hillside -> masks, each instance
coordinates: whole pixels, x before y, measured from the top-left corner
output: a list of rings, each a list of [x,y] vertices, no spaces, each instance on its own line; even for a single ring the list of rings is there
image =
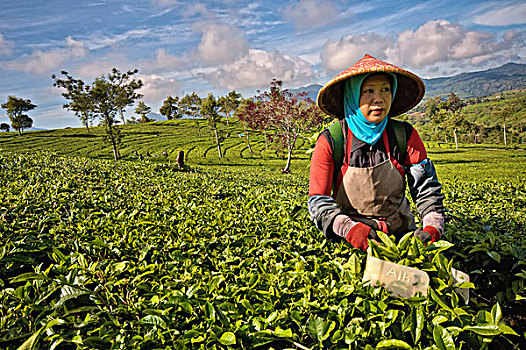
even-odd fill
[[[463,73],[455,76],[429,79],[423,79],[426,86],[426,97],[430,97],[448,94],[453,92],[463,98],[488,96],[502,91],[526,88],[526,64],[518,64],[510,62],[500,67],[481,71]],[[318,91],[321,89],[321,85],[315,84],[296,89],[291,89],[292,92],[298,92],[302,91],[307,92],[308,97],[316,101]]]
[[[526,88],[526,64],[517,64],[511,62],[500,67],[483,71],[464,73],[450,77],[430,79],[424,79],[426,86],[426,96],[436,96],[446,94],[453,92],[462,97],[478,97],[491,95],[502,91]]]
[[[526,90],[520,90],[515,90],[505,91],[481,98],[477,98],[463,99],[465,105],[462,110],[462,114],[467,122],[460,126],[460,142],[470,143],[477,142],[499,144],[503,144],[503,124],[506,123],[507,143],[524,144],[526,141]],[[433,140],[444,139],[444,135],[443,131],[437,130],[435,126],[429,124],[430,120],[425,115],[425,106],[423,102],[419,107],[415,109],[411,112],[399,117],[399,119],[404,119],[417,127],[421,136],[426,140]],[[451,126],[444,125],[442,129],[448,129],[449,138],[452,132]],[[509,113],[505,113],[506,109]]]
[[[512,90],[510,91],[505,91],[494,94],[481,99],[477,98],[467,100],[467,106],[464,107],[463,112],[469,121],[483,123],[489,126],[501,125],[502,121],[502,117],[499,112],[506,107],[514,106],[513,112],[506,119],[508,124],[517,128],[523,133],[526,122],[526,90]]]
[[[243,129],[237,120],[221,127],[221,146],[224,157],[219,159],[213,133],[206,125],[206,120],[178,119],[180,120],[165,121],[142,124],[131,124],[121,127],[123,137],[119,152],[124,160],[138,160],[141,155],[146,159],[153,161],[175,161],[179,151],[184,151],[186,163],[190,165],[202,164],[217,165],[225,164],[245,166],[264,165],[274,169],[283,168],[286,160],[273,148],[267,148],[263,136],[254,132],[250,132],[250,143],[254,154],[250,154]],[[0,132],[0,150],[19,152],[54,151],[58,155],[108,159],[112,158],[111,146],[103,141],[104,131],[102,127],[92,127],[89,134],[85,128],[73,128],[27,132],[20,136],[15,132]],[[293,155],[292,166],[297,166],[297,159],[310,159],[305,151],[308,147],[308,141],[304,139],[299,139],[296,145],[296,151]]]
[[[175,120],[122,126],[123,139],[120,148],[121,159],[134,162],[161,163],[175,163],[179,151],[184,151],[186,164],[192,168],[201,167],[236,170],[249,170],[279,173],[286,163],[286,156],[272,147],[267,148],[263,136],[256,132],[250,131],[250,142],[253,152],[249,152],[242,126],[236,121],[230,121],[229,125],[222,126],[221,137],[221,146],[224,157],[219,158],[212,131],[207,128],[204,120]],[[440,170],[451,175],[455,174],[464,180],[486,179],[496,176],[514,176],[521,169],[526,153],[518,151],[525,148],[524,144],[518,144],[516,134],[509,130],[509,146],[502,145],[501,131],[495,131],[495,143],[478,145],[470,144],[461,145],[463,151],[452,154],[451,150],[455,147],[454,143],[444,144],[442,138],[436,139],[431,138],[426,126],[419,124],[419,120],[412,120],[423,139],[428,152]],[[102,127],[93,127],[88,134],[85,128],[73,128],[27,132],[20,136],[15,132],[0,132],[0,153],[10,153],[29,154],[40,158],[40,152],[54,152],[57,156],[94,158],[112,160],[113,156],[111,146],[105,142]],[[307,151],[311,146],[310,134],[298,139],[292,159],[291,168],[293,173],[308,174],[310,155]],[[484,164],[484,171],[480,167],[478,172],[466,174],[453,158],[464,158],[463,152],[469,152],[471,157]],[[502,164],[509,162],[509,152],[518,147],[515,158],[519,163],[512,162],[512,166],[502,168]],[[487,148],[493,149],[488,153]]]

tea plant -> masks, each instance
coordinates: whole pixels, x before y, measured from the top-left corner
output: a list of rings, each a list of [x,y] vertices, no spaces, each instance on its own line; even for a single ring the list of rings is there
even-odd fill
[[[425,270],[432,278],[427,297],[395,298],[384,288],[364,285],[362,278],[366,254],[342,243],[325,240],[310,221],[306,212],[307,180],[303,174],[277,175],[257,166],[250,170],[181,170],[168,163],[138,163],[61,157],[47,153],[21,155],[2,153],[0,159],[0,223],[0,349],[137,349],[194,348],[211,349],[244,348],[379,349],[396,348],[419,349],[479,349],[496,345],[515,349],[524,343],[524,329],[508,322],[512,307],[524,309],[524,261],[524,210],[521,184],[491,184],[486,187],[444,182],[451,219],[445,237],[455,245],[443,241],[427,247],[408,235],[396,243],[392,237],[382,236],[382,244],[373,247],[373,256]],[[455,285],[450,274],[452,265],[472,275],[473,285]],[[514,201],[497,208],[506,212],[489,214],[499,197],[513,194]],[[473,287],[468,306],[456,291],[457,287]],[[492,263],[498,258],[514,262],[511,274]],[[495,294],[484,291],[489,282]],[[476,259],[489,257],[486,266]]]

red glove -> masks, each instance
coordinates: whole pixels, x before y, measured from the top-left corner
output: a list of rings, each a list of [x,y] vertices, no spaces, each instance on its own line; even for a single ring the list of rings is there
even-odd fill
[[[414,236],[415,236],[421,239],[427,245],[428,243],[431,244],[440,240],[441,236],[439,232],[435,227],[431,226],[426,226],[422,229],[418,229],[414,232]]]
[[[360,222],[358,222],[347,232],[346,237],[347,242],[352,243],[353,247],[361,249],[366,251],[368,247],[368,243],[367,239],[372,230],[370,227]]]

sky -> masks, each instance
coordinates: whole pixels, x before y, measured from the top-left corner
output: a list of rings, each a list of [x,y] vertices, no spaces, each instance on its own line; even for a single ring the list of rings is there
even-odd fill
[[[29,100],[38,107],[28,113],[37,128],[49,129],[82,126],[75,114],[61,107],[66,103],[59,88],[53,86],[52,74],[60,75],[61,70],[88,83],[116,68],[122,72],[136,68],[140,71],[135,76],[143,81],[143,100],[156,113],[168,95],[179,96],[194,92],[204,98],[210,91],[216,98],[234,90],[248,97],[256,95],[258,90],[267,90],[273,78],[282,80],[285,88],[296,88],[313,84],[323,85],[339,72],[352,65],[367,53],[409,70],[424,78],[450,76],[464,72],[486,70],[509,62],[526,63],[526,0],[501,1],[491,0],[398,1],[264,0],[247,1],[231,0],[142,0],[138,1],[112,0],[0,0],[0,102],[5,103],[10,95]],[[0,122],[9,123],[5,110],[0,109]],[[135,107],[127,107],[127,115],[132,116]]]

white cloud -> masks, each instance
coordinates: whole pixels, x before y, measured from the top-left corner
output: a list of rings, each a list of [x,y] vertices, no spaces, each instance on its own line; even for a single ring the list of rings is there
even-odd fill
[[[169,53],[164,49],[160,48],[155,51],[155,58],[152,60],[145,60],[138,63],[137,65],[142,69],[149,72],[153,72],[178,71],[183,69],[188,65],[187,60],[183,59],[180,57]]]
[[[230,64],[225,65],[214,72],[202,76],[216,87],[220,88],[235,89],[241,89],[251,87],[268,87],[270,83],[273,79],[278,79],[283,81],[285,86],[293,86],[302,84],[313,81],[315,75],[312,68],[311,64],[297,57],[290,57],[283,55],[276,51],[270,53],[260,50],[249,50],[249,54],[241,58]]]
[[[336,6],[333,2],[329,1],[305,0],[301,0],[288,6],[284,11],[285,18],[290,21],[294,22],[296,28],[305,28],[319,26],[333,21],[337,15]]]
[[[150,18],[160,17],[165,15],[173,11],[173,8],[167,8],[165,9],[164,9],[160,12],[150,15]]]
[[[462,67],[502,64],[512,60],[517,60],[525,46],[524,36],[526,32],[511,30],[498,34],[488,32],[468,30],[457,24],[444,20],[428,21],[415,30],[407,30],[399,33],[396,38],[374,34],[351,35],[344,37],[337,41],[327,40],[320,54],[321,66],[329,71],[340,71],[348,67],[357,61],[367,53],[380,59],[411,69],[418,69],[423,73],[436,73],[440,66],[444,74],[449,74],[452,70]]]
[[[13,46],[10,42],[6,40],[2,34],[0,34],[0,56],[3,55],[10,55],[12,51],[12,46]]]
[[[505,32],[504,35],[505,40],[509,41],[515,39],[517,37],[518,33],[514,30],[509,30]]]
[[[365,34],[363,35],[350,35],[337,41],[327,41],[322,50],[320,55],[322,64],[324,68],[330,71],[339,71],[349,67],[360,59],[366,54],[371,54],[371,55],[379,58],[385,56],[385,52],[388,47],[394,43],[392,39],[375,34]]]
[[[21,59],[12,61],[6,63],[6,67],[10,69],[33,73],[40,74],[45,74],[51,72],[56,69],[61,67],[63,63],[72,59],[84,57],[88,52],[83,43],[75,40],[68,36],[65,41],[65,47],[46,51],[38,50],[29,55],[23,55]]]
[[[417,67],[421,67],[432,64],[438,61],[446,61],[450,55],[450,48],[460,42],[463,36],[461,28],[457,25],[444,20],[428,22],[420,27],[415,31],[409,30],[399,33],[398,40],[396,47],[388,50],[388,57],[392,60],[404,65],[409,65]]]
[[[71,36],[70,36],[66,38],[66,45],[68,48],[69,53],[74,57],[84,57],[88,52],[89,51],[82,42],[74,40]]]
[[[137,66],[128,62],[128,59],[125,55],[117,53],[113,53],[105,57],[98,57],[92,60],[73,70],[73,75],[77,75],[84,79],[90,80],[100,76],[105,75],[111,72],[112,68],[116,68],[122,72],[123,72],[137,68]]]
[[[242,32],[232,26],[225,24],[203,22],[195,25],[194,29],[203,33],[201,40],[198,46],[198,52],[200,57],[208,64],[220,64],[229,63],[247,54],[249,49],[247,41]]]
[[[143,86],[138,92],[144,95],[143,99],[147,104],[152,105],[157,105],[169,95],[177,95],[178,90],[180,89],[180,85],[178,81],[174,79],[165,77],[158,75],[153,74],[149,75],[138,75],[137,77],[142,80]]]
[[[179,1],[177,0],[151,0],[152,4],[156,5],[154,6],[164,7],[168,7],[177,5]]]
[[[492,54],[487,54],[489,55],[481,55],[473,58],[469,61],[474,65],[480,65],[487,62],[492,60],[496,58],[496,56]]]
[[[216,19],[217,16],[212,12],[208,10],[208,9],[204,4],[200,3],[190,3],[186,8],[184,12],[185,16],[189,17],[197,15],[199,15],[204,18],[207,18],[211,20]]]
[[[484,55],[488,52],[492,51],[491,47],[494,40],[494,35],[489,33],[477,32],[471,31],[464,33],[460,41],[453,46],[450,53],[451,58],[460,59],[469,58],[473,58],[477,56]]]
[[[479,62],[485,62],[490,56],[502,53],[513,46],[513,35],[506,35],[503,40],[499,41],[496,35],[489,33],[464,30],[460,25],[443,20],[427,22],[415,31],[409,30],[399,33],[396,45],[386,50],[387,59],[395,63],[419,68],[449,61],[455,61],[466,60],[472,64]]]
[[[492,26],[504,26],[518,24],[526,24],[526,3],[522,3],[517,5],[509,6],[488,12],[478,16],[472,21],[477,24]]]
[[[114,46],[120,43],[124,43],[132,39],[141,39],[151,37],[153,29],[133,29],[120,34],[114,35],[110,37],[104,36],[94,36],[87,44],[89,48],[93,50],[109,46]]]

